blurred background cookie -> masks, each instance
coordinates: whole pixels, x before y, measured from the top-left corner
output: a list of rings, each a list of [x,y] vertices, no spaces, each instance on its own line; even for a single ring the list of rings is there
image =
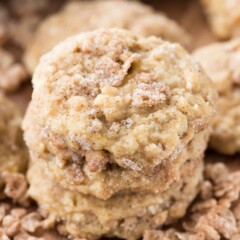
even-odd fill
[[[239,0],[202,0],[202,3],[204,7],[208,17],[209,22],[211,26],[212,30],[216,35],[218,38],[223,39],[228,39],[235,36],[239,36],[240,34],[240,4]]]
[[[215,43],[196,50],[193,54],[202,65],[213,81],[219,93],[220,98],[218,102],[218,113],[213,122],[213,132],[210,139],[210,147],[211,147],[221,153],[228,154],[234,154],[240,151],[240,68],[239,70],[240,62],[240,37],[225,43]]]
[[[39,60],[42,55],[52,49],[55,45],[69,37],[85,31],[88,31],[100,28],[112,28],[114,27],[127,29],[144,36],[158,36],[173,42],[178,42],[188,48],[190,44],[190,37],[183,28],[182,28],[174,21],[166,17],[163,13],[155,11],[154,9],[149,6],[136,1],[117,0],[113,1],[109,0],[103,0],[99,1],[76,1],[68,3],[65,5],[64,9],[46,19],[39,27],[32,42],[28,48],[25,58],[25,63],[32,74]]]

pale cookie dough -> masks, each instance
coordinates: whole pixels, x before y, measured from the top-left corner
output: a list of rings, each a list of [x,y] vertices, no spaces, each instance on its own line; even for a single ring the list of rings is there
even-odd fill
[[[167,191],[158,194],[142,193],[135,193],[129,194],[121,193],[105,201],[89,195],[82,194],[62,188],[58,183],[53,180],[52,174],[48,169],[47,164],[44,159],[38,159],[32,162],[28,173],[28,177],[30,184],[29,195],[38,202],[40,209],[48,214],[49,221],[45,221],[51,226],[54,220],[57,224],[58,228],[61,233],[75,237],[84,237],[88,239],[97,239],[104,236],[111,237],[118,237],[130,240],[138,239],[142,236],[145,229],[154,229],[164,224],[168,224],[183,216],[187,208],[195,197],[199,190],[200,183],[202,180],[202,161],[191,161],[185,164],[181,170],[181,179],[178,183],[174,183]],[[192,175],[189,171],[189,163],[194,165]]]
[[[213,133],[210,140],[210,146],[221,153],[228,154],[233,154],[240,151],[240,67],[240,37],[225,43],[216,43],[199,49],[195,51],[194,55],[200,62],[213,81],[219,93],[220,97],[218,104],[218,113],[213,122]]]
[[[3,194],[3,183],[2,174],[5,172],[22,172],[26,170],[28,157],[27,150],[23,141],[22,133],[21,128],[21,116],[16,106],[2,95],[0,93],[0,198]]]
[[[33,72],[41,56],[57,44],[70,36],[86,31],[93,30],[99,28],[112,28],[114,27],[128,29],[144,36],[149,36],[154,35],[174,42],[178,42],[188,47],[190,44],[190,37],[179,25],[172,20],[167,18],[164,14],[157,12],[151,7],[135,1],[115,0],[116,1],[105,0],[100,1],[81,1],[68,3],[63,10],[48,18],[40,26],[32,43],[28,49],[25,58],[26,65],[27,65],[30,72]]]
[[[67,40],[43,57],[34,75],[33,81],[34,89],[31,103],[23,125],[25,132],[25,139],[31,151],[41,156],[45,153],[49,155],[48,160],[53,161],[65,171],[75,172],[76,178],[72,179],[73,184],[81,184],[85,179],[81,177],[83,164],[92,175],[117,167],[130,172],[135,171],[138,179],[143,175],[147,175],[157,167],[159,176],[171,176],[159,182],[167,187],[179,174],[179,169],[188,158],[178,161],[180,155],[194,137],[208,128],[215,112],[216,93],[212,83],[199,66],[192,58],[180,45],[167,42],[154,37],[144,38],[124,30],[113,29],[109,30],[100,30],[82,34]],[[199,156],[204,152],[204,146],[209,138],[205,137],[203,141],[199,146],[201,150]],[[38,129],[38,133],[32,136],[33,132],[33,126]]]
[[[227,39],[235,36],[239,36],[240,34],[240,1],[238,0],[201,0],[206,12],[213,31],[220,39]]]

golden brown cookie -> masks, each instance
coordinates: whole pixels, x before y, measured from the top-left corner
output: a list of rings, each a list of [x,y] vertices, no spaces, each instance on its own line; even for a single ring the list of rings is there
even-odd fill
[[[218,104],[218,113],[213,122],[213,133],[210,140],[210,146],[221,153],[228,154],[233,154],[240,151],[240,72],[239,68],[240,64],[240,37],[225,43],[215,43],[199,49],[195,51],[194,55],[201,64],[212,79],[219,93],[220,97]]]
[[[43,57],[34,75],[33,81],[34,89],[31,103],[24,122],[25,139],[32,153],[41,156],[47,153],[49,162],[59,166],[61,173],[67,172],[67,176],[73,175],[69,182],[73,185],[84,185],[84,181],[99,174],[101,180],[103,172],[108,172],[111,180],[111,169],[116,169],[116,176],[128,173],[135,177],[135,182],[140,181],[141,176],[150,176],[155,172],[160,177],[156,182],[162,182],[154,187],[159,191],[163,190],[179,177],[179,169],[188,158],[182,156],[190,141],[207,130],[215,111],[216,92],[211,82],[200,67],[180,45],[167,42],[154,37],[144,38],[124,30],[113,29],[111,30],[99,30],[79,35],[65,41]],[[120,190],[130,190],[136,188],[132,182],[124,178],[113,177],[119,180],[116,189],[107,190],[109,195],[100,197],[106,198]],[[202,156],[208,137],[208,132],[202,138],[197,157]],[[99,184],[88,191],[99,196]],[[155,184],[157,179],[148,177],[150,184],[146,182],[146,186]],[[143,188],[145,184],[139,184],[139,188]],[[106,184],[112,184],[108,179]]]
[[[225,39],[240,35],[240,1],[238,0],[201,0],[206,12],[213,31],[220,39]]]
[[[4,194],[3,193],[3,185],[2,174],[5,172],[22,172],[26,170],[27,165],[28,155],[27,150],[23,141],[21,127],[21,123],[22,119],[19,111],[16,106],[0,93],[0,195]]]
[[[150,7],[141,3],[134,1],[117,0],[113,1],[105,0],[101,1],[79,1],[68,3],[63,10],[47,18],[40,26],[32,43],[28,49],[25,57],[25,61],[30,72],[33,72],[41,56],[57,44],[70,36],[86,31],[88,31],[100,28],[112,28],[114,27],[128,29],[144,36],[149,36],[154,35],[175,42],[179,42],[185,46],[190,46],[190,37],[179,25],[172,20],[168,19],[165,15],[156,11]]]

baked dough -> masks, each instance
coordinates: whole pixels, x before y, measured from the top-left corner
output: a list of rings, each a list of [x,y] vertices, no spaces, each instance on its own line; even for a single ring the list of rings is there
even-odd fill
[[[68,190],[64,188],[52,178],[52,172],[48,170],[47,162],[43,159],[35,159],[31,164],[28,174],[28,179],[30,183],[30,187],[29,192],[30,196],[38,202],[41,211],[45,212],[48,216],[49,220],[45,220],[51,226],[54,222],[61,233],[68,236],[91,239],[97,239],[101,237],[118,237],[131,240],[139,239],[143,234],[146,229],[154,229],[163,225],[171,223],[185,214],[187,208],[198,193],[202,177],[202,161],[191,160],[184,165],[181,170],[181,180],[171,186],[168,190],[158,194],[144,193],[120,193],[105,201],[89,195],[81,194],[77,192]],[[194,170],[189,171],[189,167]]]
[[[84,185],[84,174],[89,173],[88,180],[99,174],[101,180],[103,172],[109,172],[106,185],[111,186],[111,173],[115,174],[112,186],[117,186],[107,190],[103,187],[93,185],[92,189],[87,189],[89,193],[105,199],[118,191],[152,187],[156,182],[156,178],[149,178],[155,171],[155,175],[160,176],[157,181],[162,183],[156,185],[155,190],[160,191],[164,190],[175,180],[179,179],[179,169],[188,158],[183,155],[183,151],[193,138],[207,129],[213,117],[215,110],[216,93],[212,83],[200,67],[180,45],[167,42],[155,37],[144,38],[125,30],[112,29],[110,30],[99,30],[78,35],[65,41],[43,57],[34,75],[33,81],[34,89],[29,109],[24,121],[25,139],[31,152],[41,157],[46,154],[53,167],[57,165],[61,168],[59,173],[67,172],[74,176],[69,181],[73,186]],[[208,132],[199,146],[200,150],[199,157],[203,154],[208,137]],[[143,176],[148,178],[146,182],[135,186],[134,182],[140,181]],[[125,179],[118,176],[126,173]],[[99,193],[99,188],[107,193]],[[131,181],[126,180],[129,176]]]

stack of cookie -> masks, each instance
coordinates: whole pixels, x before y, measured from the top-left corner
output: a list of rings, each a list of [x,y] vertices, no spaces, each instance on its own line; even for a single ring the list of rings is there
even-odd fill
[[[28,175],[30,186],[29,194],[37,201],[40,207],[49,217],[48,223],[56,223],[61,232],[68,235],[93,239],[105,236],[110,237],[115,236],[128,239],[137,239],[142,236],[145,229],[153,229],[171,222],[184,215],[187,208],[198,192],[202,176],[202,160],[210,132],[209,126],[214,115],[217,95],[210,80],[201,68],[181,46],[155,37],[144,38],[126,30],[110,29],[84,33],[68,39],[60,44],[42,58],[34,74],[33,80],[34,92],[24,122],[25,139],[30,151],[31,159]]]

